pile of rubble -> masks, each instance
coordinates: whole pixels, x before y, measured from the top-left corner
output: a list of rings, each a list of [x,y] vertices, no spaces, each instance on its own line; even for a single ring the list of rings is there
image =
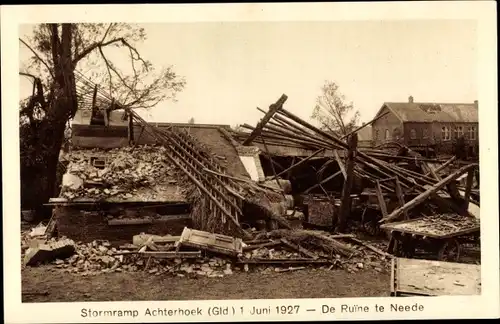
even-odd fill
[[[151,188],[159,184],[166,184],[175,185],[183,178],[172,164],[165,157],[166,148],[159,146],[144,146],[127,147],[112,149],[105,152],[93,150],[76,150],[72,151],[66,174],[64,175],[61,196],[70,200],[81,197],[92,197],[96,199],[100,199],[112,197],[126,199],[132,198],[139,188]]]
[[[311,268],[334,269],[343,268],[352,273],[365,268],[371,268],[382,272],[388,265],[391,257],[373,246],[369,249],[357,243],[353,235],[344,235],[345,240],[354,239],[349,243],[344,243],[352,252],[348,258],[336,253],[326,253],[320,250],[310,250],[292,242],[296,234],[280,232],[282,236],[288,235],[289,239],[283,238],[260,238],[246,243],[233,238],[233,243],[224,245],[209,244],[189,239],[197,234],[213,236],[220,239],[221,235],[186,229],[182,236],[159,236],[144,234],[134,236],[132,244],[114,246],[107,241],[95,241],[85,244],[64,238],[56,239],[47,239],[44,235],[45,226],[39,226],[28,232],[24,232],[22,236],[23,266],[36,266],[40,264],[48,264],[52,270],[73,273],[83,276],[91,276],[103,273],[144,271],[153,275],[166,275],[194,277],[198,276],[217,277],[227,276],[239,271],[250,272],[285,272]],[[267,237],[269,233],[259,235],[256,231],[255,237]],[[314,231],[306,231],[309,235]],[[234,251],[231,247],[237,247]]]

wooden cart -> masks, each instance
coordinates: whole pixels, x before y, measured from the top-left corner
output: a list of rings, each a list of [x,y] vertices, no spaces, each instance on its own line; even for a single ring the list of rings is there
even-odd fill
[[[443,261],[457,262],[460,258],[461,251],[464,244],[468,244],[479,245],[479,239],[480,225],[479,220],[474,218],[451,214],[446,215],[438,215],[385,224],[380,227],[384,230],[390,231],[391,235],[388,252],[398,257],[404,257],[409,258],[413,257],[418,249],[420,252],[433,254],[438,260]]]
[[[437,261],[399,258],[392,259],[390,290],[392,296],[431,296],[454,295],[477,295],[481,294],[481,278],[479,265]]]

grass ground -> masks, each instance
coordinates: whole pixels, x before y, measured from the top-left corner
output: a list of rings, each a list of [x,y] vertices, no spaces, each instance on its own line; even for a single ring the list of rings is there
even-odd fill
[[[23,302],[56,302],[164,300],[199,300],[222,299],[262,299],[307,298],[364,297],[389,296],[390,275],[388,271],[380,272],[370,269],[361,270],[354,273],[350,273],[344,270],[308,269],[282,273],[237,272],[232,275],[221,278],[210,278],[206,277],[194,278],[163,276],[155,276],[144,272],[124,273],[105,273],[90,277],[84,277],[70,273],[56,272],[42,266],[42,267],[23,269],[22,276]],[[47,291],[48,295],[40,295]]]

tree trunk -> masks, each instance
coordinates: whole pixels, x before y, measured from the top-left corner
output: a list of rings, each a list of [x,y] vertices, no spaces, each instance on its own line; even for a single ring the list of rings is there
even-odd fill
[[[54,91],[50,101],[44,118],[39,125],[32,127],[36,139],[31,143],[36,148],[30,151],[29,158],[36,162],[32,165],[23,169],[22,176],[23,188],[22,203],[34,209],[43,210],[43,204],[58,194],[57,179],[57,172],[60,151],[64,140],[65,127],[68,120],[73,117],[77,109],[77,102],[74,72],[75,67],[72,62],[72,24],[62,24],[61,38],[59,37],[58,24],[51,24],[52,37],[51,41],[52,51],[52,58],[54,73]]]

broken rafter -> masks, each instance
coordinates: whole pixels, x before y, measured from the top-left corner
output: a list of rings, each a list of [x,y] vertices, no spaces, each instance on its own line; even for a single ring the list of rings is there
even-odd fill
[[[294,164],[288,168],[279,173],[276,177],[280,177],[281,175],[285,174],[290,171],[294,169],[308,161],[317,155],[325,151],[325,149],[323,148],[314,152],[314,153],[298,162],[295,164]]]
[[[356,133],[365,127],[370,125],[381,118],[389,114],[390,113],[389,111],[376,117],[369,122],[359,127],[347,134],[343,135],[340,139],[342,140],[346,138],[352,134]]]
[[[249,136],[243,143],[243,145],[250,145],[255,138],[260,135],[260,133],[265,125],[280,108],[281,108],[288,97],[284,94],[278,99],[278,101],[277,102],[273,104],[269,107],[269,111],[267,113],[258,124],[256,128],[254,130]]]
[[[416,197],[412,200],[408,202],[403,206],[396,209],[391,214],[379,221],[379,223],[389,222],[397,219],[402,214],[406,211],[422,203],[427,199],[444,187],[449,183],[456,180],[458,177],[471,170],[473,170],[479,165],[475,164],[471,164],[463,167],[451,174],[450,175],[434,185],[427,190]]]

